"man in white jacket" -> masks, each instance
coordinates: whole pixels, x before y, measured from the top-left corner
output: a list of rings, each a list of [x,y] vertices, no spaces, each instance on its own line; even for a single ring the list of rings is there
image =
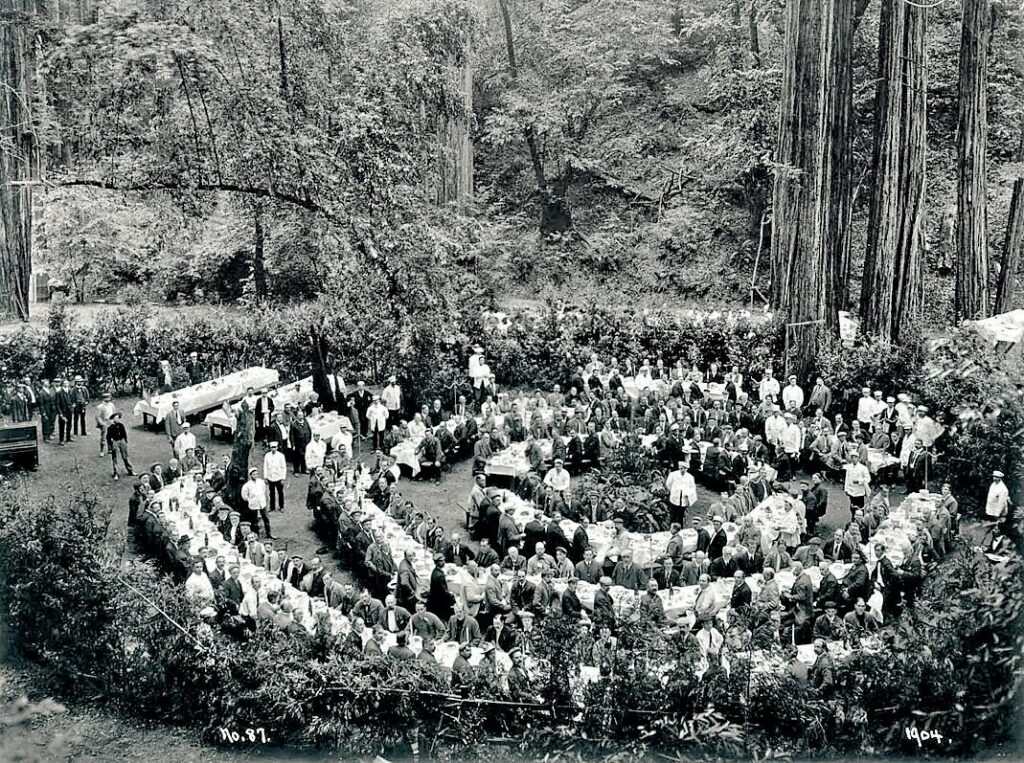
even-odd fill
[[[694,477],[688,471],[687,461],[679,460],[677,469],[669,474],[666,479],[665,486],[668,494],[670,521],[683,524],[686,511],[689,507],[695,504],[697,499],[697,492]]]
[[[270,511],[284,510],[284,484],[287,472],[287,461],[284,455],[280,450],[278,442],[273,441],[269,443],[269,449],[264,457],[263,466],[263,474],[269,490]]]
[[[259,477],[259,471],[253,467],[249,471],[249,480],[242,486],[241,497],[246,503],[252,518],[253,527],[254,531],[260,518],[263,521],[267,539],[274,539],[271,530],[269,516],[267,512],[267,482]]]

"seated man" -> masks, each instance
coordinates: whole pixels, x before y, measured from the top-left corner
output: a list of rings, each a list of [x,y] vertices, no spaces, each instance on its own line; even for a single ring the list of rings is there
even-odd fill
[[[420,464],[422,480],[431,479],[436,483],[440,481],[443,456],[441,445],[429,428],[425,433],[422,440],[415,451]]]

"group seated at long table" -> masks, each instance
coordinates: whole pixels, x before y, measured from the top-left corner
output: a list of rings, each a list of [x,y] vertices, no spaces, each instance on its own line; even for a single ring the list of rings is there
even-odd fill
[[[168,393],[152,395],[137,402],[133,410],[134,415],[142,416],[144,426],[161,423],[173,408],[173,402],[179,402],[182,413],[186,417],[215,408],[227,402],[238,400],[244,397],[248,388],[258,389],[277,385],[280,378],[278,371],[260,366],[249,368]]]

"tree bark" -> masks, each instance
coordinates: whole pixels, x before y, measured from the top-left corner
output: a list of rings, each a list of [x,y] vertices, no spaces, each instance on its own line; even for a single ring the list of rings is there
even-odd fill
[[[268,290],[265,261],[265,230],[263,222],[263,208],[261,202],[257,202],[253,205],[254,225],[254,242],[253,255],[251,263],[251,273],[253,285],[253,295],[257,303],[263,302],[267,298]]]
[[[879,79],[875,102],[876,124],[873,164],[874,181],[860,307],[863,333],[898,343],[915,321],[921,306],[923,277],[922,258],[926,166],[927,61],[926,56],[927,10],[900,0],[882,0],[879,34]]]
[[[791,323],[802,323],[790,333],[796,374],[809,372],[823,338],[838,335],[838,309],[845,287],[842,270],[843,252],[849,248],[850,184],[849,100],[852,94],[850,58],[853,24],[853,0],[790,0],[787,8],[777,167],[774,189],[771,261],[773,306]]]
[[[533,125],[529,123],[524,129],[524,138],[529,151],[536,181],[541,206],[540,225],[541,234],[546,238],[556,236],[569,230],[572,226],[571,210],[566,193],[572,169],[567,168],[550,182],[546,176],[544,157],[539,138]],[[519,72],[510,8],[507,0],[498,0],[499,9],[501,13],[510,75],[514,83],[518,82]]]
[[[225,503],[236,510],[241,511],[246,508],[241,497],[241,490],[248,478],[249,458],[254,439],[254,428],[255,416],[247,401],[243,399],[236,415],[236,423],[231,460],[225,474],[226,480],[223,495]]]
[[[1024,170],[1022,170],[1014,182],[1007,226],[1002,253],[1001,264],[994,310],[996,314],[1003,313],[1013,309],[1016,294],[1017,276],[1024,244]],[[1022,126],[1021,134],[1014,162],[1024,162],[1024,126]]]
[[[9,314],[22,321],[29,320],[29,299],[32,252],[32,183],[37,177],[38,158],[32,110],[35,104],[33,90],[36,45],[33,25],[36,9],[34,0],[4,0],[0,6],[0,85],[4,89],[0,99],[0,114],[3,148],[0,152],[0,315]]]
[[[986,317],[989,313],[989,296],[988,292],[989,264],[987,234],[986,163],[987,131],[987,66],[991,28],[991,13],[990,0],[964,0],[960,54],[958,95],[959,113],[957,136],[958,164],[958,220],[956,241],[954,317],[956,321]]]
[[[759,39],[758,21],[757,18],[758,13],[757,0],[750,0],[748,16],[748,28],[749,48],[752,60],[752,66],[758,69],[761,65],[761,53]]]

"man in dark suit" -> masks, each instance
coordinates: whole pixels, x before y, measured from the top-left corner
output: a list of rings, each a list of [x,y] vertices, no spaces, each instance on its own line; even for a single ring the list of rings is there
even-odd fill
[[[679,581],[679,572],[676,568],[672,556],[665,555],[661,560],[659,565],[656,565],[652,577],[658,584],[658,590],[668,590],[680,584]]]
[[[844,539],[844,534],[842,529],[837,529],[833,540],[828,542],[823,550],[825,556],[828,560],[833,561],[849,562],[852,557],[852,550]]]
[[[390,632],[395,633],[405,631],[412,614],[405,608],[397,604],[395,595],[388,595],[385,600],[384,605],[385,607],[382,622],[383,627]]]
[[[165,432],[173,452],[176,439],[181,433],[187,420],[184,414],[181,410],[179,401],[175,400],[172,404],[172,410],[164,417],[164,426]]]
[[[727,537],[723,527],[723,518],[717,514],[713,519],[713,523],[714,531],[711,535],[708,546],[707,551],[708,558],[713,561],[722,556],[725,547],[727,542]]]
[[[614,603],[610,593],[610,588],[612,584],[611,578],[606,577],[602,577],[599,582],[599,587],[594,594],[593,617],[595,628],[606,626],[614,630],[616,622],[614,610]]]
[[[510,588],[509,600],[514,611],[518,611],[527,609],[533,605],[535,586],[526,579],[526,573],[524,568],[521,568],[515,572],[516,577]]]
[[[459,533],[453,533],[450,541],[445,545],[443,553],[446,562],[459,566],[463,566],[469,561],[475,559],[475,553],[461,541],[461,537]]]
[[[695,550],[707,554],[710,546],[711,536],[703,526],[702,518],[698,516],[694,516],[692,522],[694,531],[697,533],[697,546]]]
[[[291,430],[289,425],[285,423],[281,412],[275,412],[272,416],[273,422],[269,427],[266,434],[268,441],[275,441],[279,443],[279,450],[285,455],[286,459],[291,458],[294,448],[291,438]]]
[[[350,613],[350,618],[360,618],[368,627],[383,626],[385,619],[385,608],[383,604],[380,600],[373,598],[369,591],[365,589],[360,593],[359,599],[353,607]]]
[[[742,570],[737,570],[733,576],[734,584],[730,599],[730,608],[734,611],[739,611],[751,604],[752,598],[752,592],[748,584],[745,579],[745,575]]]
[[[232,565],[229,570],[229,578],[224,583],[221,589],[228,604],[229,611],[233,614],[237,613],[239,607],[244,597],[244,593],[239,579],[240,573],[240,568],[236,565]]]
[[[597,584],[601,576],[602,564],[596,561],[594,553],[590,547],[584,551],[583,560],[576,564],[575,569],[575,576],[579,579],[592,584]]]
[[[828,601],[835,602],[840,602],[843,598],[843,586],[833,574],[829,568],[828,562],[823,562],[818,566],[822,573],[822,577],[817,592],[816,599],[819,609],[824,610],[824,603]]]
[[[573,577],[567,580],[567,586],[562,593],[560,602],[562,615],[572,621],[579,621],[582,610],[582,605],[577,593],[578,580]]]
[[[437,555],[435,559],[435,567],[431,573],[427,602],[427,609],[438,617],[443,622],[447,622],[452,614],[452,606],[454,599],[448,588],[447,580],[444,571],[445,560],[443,556]]]
[[[837,616],[837,604],[833,601],[830,600],[823,602],[824,614],[818,617],[814,624],[813,635],[815,639],[838,640],[842,638],[845,634],[845,627],[842,620]]]
[[[874,586],[867,568],[865,555],[858,549],[853,556],[853,566],[846,576],[843,581],[844,597],[842,609],[845,613],[852,610],[855,602],[860,598],[867,602],[874,590]]]
[[[74,416],[74,399],[69,380],[64,379],[55,395],[55,401],[58,424],[58,440],[61,445],[74,440],[72,432],[72,423]]]
[[[209,579],[215,592],[222,587],[228,578],[228,571],[226,567],[226,559],[222,556],[218,556],[215,561],[215,568],[209,574]]]
[[[372,402],[372,394],[366,389],[363,381],[359,381],[351,399],[358,413],[360,426],[357,434],[365,435],[367,432],[368,419],[367,418],[367,412]]]
[[[290,439],[293,452],[293,474],[307,473],[305,458],[306,447],[312,439],[312,431],[303,411],[297,410],[293,421],[290,427]]]
[[[546,523],[544,540],[547,551],[551,554],[555,554],[558,548],[561,547],[569,551],[571,545],[564,533],[560,525],[563,518],[562,514],[557,510],[553,512],[552,521]]]

